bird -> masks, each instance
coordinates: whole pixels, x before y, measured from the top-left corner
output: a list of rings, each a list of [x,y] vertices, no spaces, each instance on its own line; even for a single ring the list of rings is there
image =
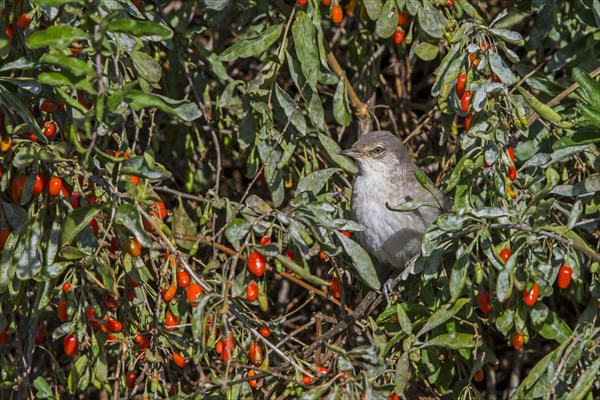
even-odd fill
[[[351,200],[351,212],[354,220],[365,226],[365,230],[356,232],[356,238],[365,250],[381,262],[403,270],[408,262],[420,254],[422,239],[427,229],[437,218],[446,201],[441,192],[427,179],[428,190],[421,185],[415,176],[415,172],[418,168],[412,160],[400,138],[388,131],[370,131],[363,135],[349,148],[339,153],[357,160],[359,173],[353,184]],[[426,204],[410,211],[394,211],[389,209],[413,200],[421,201]]]

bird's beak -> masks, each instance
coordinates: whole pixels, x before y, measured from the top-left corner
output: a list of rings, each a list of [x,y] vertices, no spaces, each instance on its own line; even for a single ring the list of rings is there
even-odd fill
[[[340,155],[342,155],[354,158],[358,157],[358,156],[362,153],[354,148],[348,148],[350,149],[346,149],[339,152]]]

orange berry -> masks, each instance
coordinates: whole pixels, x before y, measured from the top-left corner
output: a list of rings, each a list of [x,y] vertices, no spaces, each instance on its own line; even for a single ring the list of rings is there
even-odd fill
[[[337,25],[338,25],[342,22],[343,18],[343,12],[342,8],[338,4],[334,4],[331,9],[331,18],[333,23]]]
[[[47,186],[48,186],[48,193],[52,196],[58,196],[63,186],[61,178],[55,176],[49,179]]]
[[[191,283],[188,287],[186,291],[186,297],[188,301],[193,307],[197,307],[199,303],[198,298],[202,296],[203,292],[202,288],[196,283]]]
[[[183,368],[185,367],[186,363],[186,362],[185,358],[178,353],[174,351],[173,356],[173,360],[178,367]]]
[[[188,287],[190,283],[190,276],[189,274],[186,270],[182,269],[177,271],[177,282],[179,287],[184,288]]]
[[[169,303],[175,295],[176,293],[177,288],[175,285],[171,285],[166,289],[164,289],[161,293],[162,298],[165,303]]]

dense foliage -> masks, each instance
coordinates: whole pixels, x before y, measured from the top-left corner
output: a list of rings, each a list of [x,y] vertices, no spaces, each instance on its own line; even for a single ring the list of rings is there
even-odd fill
[[[0,253],[0,375],[2,397],[57,398],[67,397],[212,398],[294,397],[315,398],[594,398],[600,395],[599,265],[600,143],[600,1],[573,1],[305,0],[293,1],[2,0],[0,26]],[[370,129],[387,129],[402,137],[420,166],[453,202],[424,236],[422,254],[399,275],[369,257],[351,234],[364,228],[349,217],[351,182],[358,168],[338,151]],[[389,206],[402,213],[425,205],[412,201]],[[386,279],[393,291],[387,300],[380,290]]]

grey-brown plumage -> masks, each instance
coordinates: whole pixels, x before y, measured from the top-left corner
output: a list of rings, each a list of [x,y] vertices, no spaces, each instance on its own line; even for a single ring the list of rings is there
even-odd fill
[[[352,212],[356,221],[366,226],[366,231],[357,232],[357,237],[362,246],[371,254],[383,262],[398,268],[404,268],[405,264],[420,252],[422,238],[429,225],[435,221],[440,211],[437,205],[444,202],[443,195],[433,188],[437,200],[416,180],[414,172],[418,167],[414,164],[401,140],[388,131],[373,131],[364,135],[349,149],[342,151],[341,154],[352,157],[358,162],[359,174],[354,183],[352,194]],[[423,206],[413,211],[405,212],[390,211],[386,206],[386,202],[391,208],[411,200],[421,200],[435,206]],[[435,187],[429,182],[431,188]]]

